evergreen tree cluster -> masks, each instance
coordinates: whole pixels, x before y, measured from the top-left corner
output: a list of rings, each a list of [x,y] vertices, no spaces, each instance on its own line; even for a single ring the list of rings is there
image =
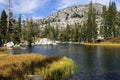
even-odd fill
[[[1,15],[0,22],[0,45],[2,45],[5,41],[7,37],[7,15],[5,11],[6,10],[3,10]]]
[[[67,25],[67,27],[66,28],[62,28],[58,26],[55,28],[50,25],[50,23],[46,25],[45,29],[43,30],[42,31],[42,37],[46,37],[48,38],[57,40],[65,42],[70,42],[68,41],[77,42],[82,42],[80,41],[89,42],[96,42],[94,41],[98,40],[98,36],[104,37],[105,40],[116,37],[120,36],[120,12],[117,11],[115,2],[111,2],[109,3],[109,7],[103,6],[103,13],[98,16],[102,17],[102,23],[99,30],[97,23],[96,18],[98,14],[93,6],[92,1],[89,5],[89,10],[87,14],[88,15],[87,19],[82,25],[80,24],[75,23],[74,25]]]
[[[3,10],[1,14],[0,21],[0,46],[1,46],[6,43],[10,41],[12,41],[16,43],[20,42],[20,35],[21,29],[21,25],[19,19],[18,21],[13,18],[13,16],[10,16],[9,25],[8,27],[8,15],[7,15],[5,10]]]
[[[88,17],[87,22],[87,34],[86,38],[87,36],[87,41],[90,42],[96,41],[95,40],[97,37],[97,30],[96,17],[96,11],[92,4],[92,1],[89,5]]]
[[[71,26],[69,25],[68,24],[66,28],[59,27],[61,28],[55,27],[57,28],[55,28],[51,26],[47,26],[40,32],[42,33],[41,36],[43,39],[45,37],[51,39],[52,40],[56,40],[64,42],[69,42],[69,41],[73,42],[77,42],[84,41],[85,40],[85,36],[84,38],[85,34],[84,36],[85,30],[82,30],[85,28],[79,24],[76,24]]]
[[[56,39],[60,41],[66,42],[70,41],[73,42],[77,42],[86,41],[91,42],[97,38],[97,30],[96,17],[96,13],[95,9],[92,5],[92,2],[91,2],[89,7],[88,18],[86,22],[84,22],[84,25],[82,25],[75,23],[75,24],[71,26],[72,25],[67,25],[67,27],[65,28],[59,29],[58,28],[56,32],[56,29],[49,25],[47,25],[43,31],[44,35],[44,37],[45,37],[49,38],[50,36],[50,34],[53,38],[51,39]],[[48,35],[49,37],[47,37]]]
[[[59,33],[58,35],[59,31],[58,27],[55,28],[50,25],[50,24],[51,23],[47,24],[43,30],[41,30],[41,38],[47,38],[53,40],[58,40],[58,37]]]
[[[120,18],[120,15],[118,11],[117,13],[116,4],[115,2],[110,2],[109,5],[108,10],[105,5],[103,8],[103,12],[102,16],[103,20],[103,30],[104,28],[103,34],[105,39],[108,39],[120,36],[120,24],[119,26],[120,20],[119,22]]]
[[[40,31],[38,25],[34,22],[32,18],[30,19],[26,19],[26,26],[22,26],[24,27],[22,32],[23,34],[24,39],[23,40],[28,42],[28,45],[31,46],[31,43],[35,42],[35,41],[40,35]]]
[[[40,36],[39,33],[40,31],[38,26],[32,19],[28,20],[28,18],[25,22],[25,19],[22,25],[22,21],[21,14],[19,16],[17,21],[13,16],[10,16],[9,25],[8,27],[8,15],[7,15],[5,10],[3,10],[1,14],[0,21],[0,46],[2,46],[8,42],[12,41],[16,44],[20,44],[19,43],[27,41],[29,44],[30,46],[31,44],[36,38]]]
[[[103,6],[103,12],[100,16],[102,17],[102,24],[100,28],[99,34],[98,33],[98,26],[96,22],[96,16],[98,15],[96,11],[91,2],[89,5],[89,9],[87,15],[88,13],[87,19],[82,25],[77,23],[73,24],[75,25],[70,25],[68,24],[66,28],[61,27],[57,26],[55,27],[51,26],[51,23],[47,22],[47,24],[44,28],[40,30],[39,25],[36,23],[31,19],[27,19],[22,21],[21,15],[19,15],[18,20],[14,19],[14,17],[12,16],[10,16],[9,25],[8,27],[8,16],[5,11],[5,10],[2,11],[0,19],[0,46],[1,46],[6,43],[10,41],[12,41],[17,44],[18,43],[23,42],[27,42],[30,46],[32,42],[36,42],[34,41],[39,37],[44,38],[48,38],[52,40],[56,40],[64,42],[83,42],[81,41],[88,42],[94,42],[98,37],[98,35],[101,35],[103,36],[105,40],[116,37],[120,36],[120,12],[117,11],[115,2],[111,2],[109,3],[109,7]],[[74,18],[76,16],[75,14]]]

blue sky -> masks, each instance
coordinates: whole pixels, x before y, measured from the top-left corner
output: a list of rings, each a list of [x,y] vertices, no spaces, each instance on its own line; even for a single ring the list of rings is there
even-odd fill
[[[30,18],[33,17],[31,18],[37,19],[46,17],[57,11],[66,7],[77,5],[79,5],[88,4],[91,0],[11,0],[11,10],[13,11],[14,15],[14,17],[18,17],[19,14],[22,14],[22,18],[28,18],[26,17]],[[8,0],[0,0],[0,13],[3,9],[7,10]],[[92,0],[93,2],[94,3],[102,3],[100,4],[108,5],[109,4],[109,0]],[[117,8],[120,12],[120,0],[112,0],[115,1],[117,5]]]

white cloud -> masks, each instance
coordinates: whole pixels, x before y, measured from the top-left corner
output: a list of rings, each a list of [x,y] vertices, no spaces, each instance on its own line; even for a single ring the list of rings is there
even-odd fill
[[[6,1],[4,0],[0,0],[0,4],[6,4]]]
[[[13,6],[12,7],[14,12],[17,13],[15,12],[20,13],[33,13],[35,9],[42,7],[49,1],[47,0],[18,0],[20,1],[15,1],[13,2]],[[16,4],[17,3],[19,4]]]
[[[65,8],[71,6],[76,5],[80,5],[87,4],[91,1],[94,3],[100,3],[108,6],[109,4],[109,2],[110,0],[60,0],[59,2],[58,0],[57,6],[56,10],[57,8],[57,10]],[[120,7],[120,1],[118,0],[116,1],[116,0],[112,0],[110,1],[115,1],[117,2],[117,6],[119,10]]]
[[[50,0],[11,0],[11,7],[12,11],[16,14],[22,13],[23,14],[29,13],[33,13],[35,9],[40,8],[41,8],[46,5],[46,3]],[[1,6],[0,7],[2,7],[4,5],[7,9],[8,0],[0,0],[0,5],[3,5]]]
[[[1,10],[6,9],[7,9],[7,5],[6,7],[7,4],[6,1],[8,0],[0,0],[0,8]]]
[[[92,0],[93,3],[100,3],[106,5],[108,5],[110,0]]]
[[[76,5],[80,5],[81,3],[84,4],[88,2],[88,0],[83,0],[85,1],[81,0],[60,0],[59,2],[58,0],[57,8],[58,10],[61,9],[71,6]]]
[[[108,6],[109,5],[109,1],[111,0],[91,0],[95,3],[100,3]],[[115,1],[116,3],[117,9],[120,10],[120,0],[112,0],[110,1]]]
[[[62,0],[58,2],[57,10],[58,9],[63,9],[63,8],[75,5],[79,5],[88,4],[91,0],[63,0]],[[97,3],[108,4],[109,0],[92,0],[93,2],[95,3],[99,2]]]
[[[34,16],[33,19],[43,19],[45,17],[41,16],[41,17]]]

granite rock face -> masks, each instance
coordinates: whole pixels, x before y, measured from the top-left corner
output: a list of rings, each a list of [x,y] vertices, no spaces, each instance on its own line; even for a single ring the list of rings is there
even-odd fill
[[[36,20],[35,21],[39,24],[40,28],[44,28],[47,24],[49,24],[53,27],[59,27],[57,26],[62,27],[63,27],[63,28],[67,26],[68,25],[75,25],[73,24],[78,23],[82,25],[83,25],[83,23],[87,20],[87,16],[89,5],[89,4],[85,5],[75,6],[65,8],[61,10],[60,10],[57,12],[45,18]],[[101,19],[102,9],[103,5],[98,3],[93,3],[93,6],[96,10],[97,14],[96,18],[97,17],[96,21],[98,25],[98,28],[101,24],[102,17]]]

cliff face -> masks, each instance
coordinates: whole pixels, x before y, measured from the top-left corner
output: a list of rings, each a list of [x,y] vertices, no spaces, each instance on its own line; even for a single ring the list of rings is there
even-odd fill
[[[47,17],[48,18],[40,19],[36,20],[36,21],[39,25],[41,28],[45,26],[46,24],[50,23],[51,26],[55,27],[59,26],[60,27],[66,27],[66,25],[75,25],[73,24],[78,23],[82,25],[84,21],[85,22],[87,20],[87,16],[89,5],[90,4],[86,5],[74,6],[65,8]],[[102,14],[102,9],[103,5],[98,3],[94,3],[93,6],[96,10],[97,14],[97,18],[96,21],[98,25],[99,27],[101,23],[101,19],[102,19],[100,15]]]

